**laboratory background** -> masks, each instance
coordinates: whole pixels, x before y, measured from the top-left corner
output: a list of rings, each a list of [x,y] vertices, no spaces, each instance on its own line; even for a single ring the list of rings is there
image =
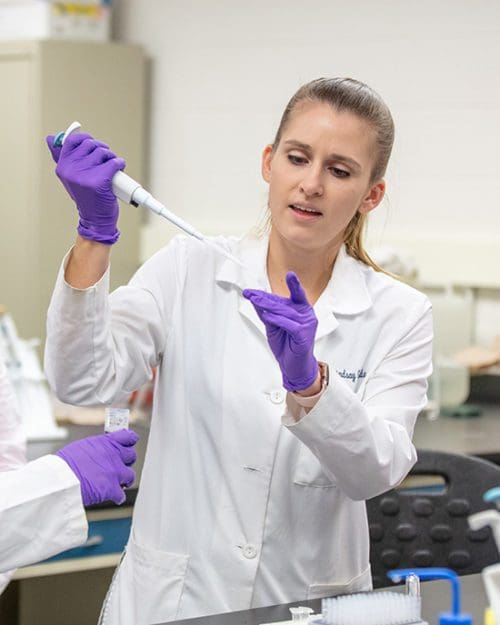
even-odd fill
[[[363,0],[341,1],[137,0],[54,2],[47,0],[0,0],[1,168],[1,352],[10,372],[28,440],[28,460],[53,451],[68,441],[102,431],[103,406],[82,408],[59,403],[48,389],[42,361],[47,309],[60,262],[75,238],[76,214],[57,179],[44,139],[78,121],[83,130],[104,141],[128,163],[125,171],[173,212],[205,235],[243,235],[260,225],[266,212],[267,187],[260,175],[260,160],[264,146],[271,142],[288,97],[302,84],[320,76],[351,76],[378,90],[392,111],[396,128],[395,146],[386,177],[387,197],[369,217],[366,248],[381,266],[428,295],[433,303],[435,329],[434,372],[429,382],[428,403],[417,422],[413,441],[418,449],[484,458],[498,469],[489,476],[500,483],[500,3],[489,0]],[[101,506],[88,511],[90,529],[87,544],[48,560],[19,569],[0,598],[0,623],[8,625],[94,624],[127,537],[147,439],[153,382],[129,397],[131,425],[140,433],[138,475],[123,507]],[[178,227],[143,208],[121,204],[120,221],[121,239],[113,251],[112,288],[125,284],[142,263],[179,233]],[[439,470],[439,463],[424,454],[428,470],[416,486],[422,499],[446,488],[447,476],[461,482],[462,499],[478,494],[482,484],[465,478],[476,469]],[[457,573],[471,572],[480,585],[480,567],[473,571],[467,559],[457,560]],[[490,532],[490,565],[499,558]],[[462,552],[482,548],[479,541],[457,548]],[[481,594],[481,616],[491,597]]]

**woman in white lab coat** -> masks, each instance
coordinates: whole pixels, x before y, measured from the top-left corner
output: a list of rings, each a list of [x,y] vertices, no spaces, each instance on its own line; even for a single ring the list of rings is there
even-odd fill
[[[71,135],[60,149],[47,142],[57,163],[56,172],[79,208],[78,240],[62,264],[49,311],[46,367],[48,378],[62,400],[80,404],[111,403],[121,394],[140,387],[158,367],[149,443],[129,542],[103,607],[101,623],[141,625],[371,588],[368,529],[364,500],[397,485],[417,459],[411,438],[416,417],[425,404],[426,380],[431,371],[432,310],[425,296],[378,270],[362,247],[362,233],[366,215],[381,202],[385,190],[384,175],[393,140],[393,121],[385,104],[369,87],[351,79],[320,79],[302,87],[287,106],[274,142],[263,150],[262,175],[269,184],[270,231],[262,237],[218,238],[219,243],[240,259],[243,268],[198,241],[180,236],[146,262],[129,283],[108,296],[110,248],[117,239],[118,206],[111,190],[112,176],[126,164],[89,135]]]
[[[24,457],[22,431],[16,412],[12,390],[7,377],[4,364],[0,361],[0,423],[2,459],[3,465],[0,474],[0,571],[4,573],[1,577],[3,591],[15,568],[40,561],[64,550],[80,545],[86,540],[88,528],[84,506],[111,500],[120,504],[126,499],[121,485],[130,485],[134,479],[134,473],[130,467],[136,456],[133,446],[139,437],[133,432],[126,430],[87,438],[70,443],[55,453],[43,457],[21,466]]]

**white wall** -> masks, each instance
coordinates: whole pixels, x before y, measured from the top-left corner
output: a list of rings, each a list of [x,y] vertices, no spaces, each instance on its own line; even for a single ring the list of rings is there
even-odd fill
[[[252,0],[116,0],[114,21],[116,39],[143,44],[152,60],[150,187],[167,205],[206,232],[241,232],[252,227],[266,202],[266,190],[259,173],[261,148],[271,141],[285,103],[300,84],[318,76],[349,75],[365,81],[378,90],[390,106],[396,122],[397,139],[388,177],[389,203],[377,210],[369,230],[372,244],[403,242],[416,253],[426,282],[452,282],[488,288],[500,286],[500,67],[500,3],[489,0],[352,0],[348,2],[333,0]],[[173,228],[155,220],[144,229],[143,257],[147,257],[172,235]],[[430,252],[425,245],[429,238],[434,243]]]

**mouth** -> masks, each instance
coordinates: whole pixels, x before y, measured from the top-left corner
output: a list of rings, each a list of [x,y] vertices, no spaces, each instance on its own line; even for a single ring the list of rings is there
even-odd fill
[[[317,208],[310,206],[302,204],[290,204],[289,206],[295,213],[303,218],[309,218],[309,219],[322,216],[322,212],[317,209]]]

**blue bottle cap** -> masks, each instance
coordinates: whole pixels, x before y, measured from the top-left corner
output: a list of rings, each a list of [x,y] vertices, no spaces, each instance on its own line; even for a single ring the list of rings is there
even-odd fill
[[[396,583],[406,578],[410,575],[416,575],[419,579],[424,580],[446,579],[450,582],[452,590],[452,612],[441,613],[439,616],[439,625],[472,625],[473,621],[471,615],[462,613],[460,609],[460,583],[458,575],[452,570],[447,568],[432,567],[426,568],[402,569],[396,569],[388,572],[387,574],[390,579]]]
[[[500,487],[496,487],[490,489],[484,493],[483,497],[484,501],[489,502],[500,500]]]

